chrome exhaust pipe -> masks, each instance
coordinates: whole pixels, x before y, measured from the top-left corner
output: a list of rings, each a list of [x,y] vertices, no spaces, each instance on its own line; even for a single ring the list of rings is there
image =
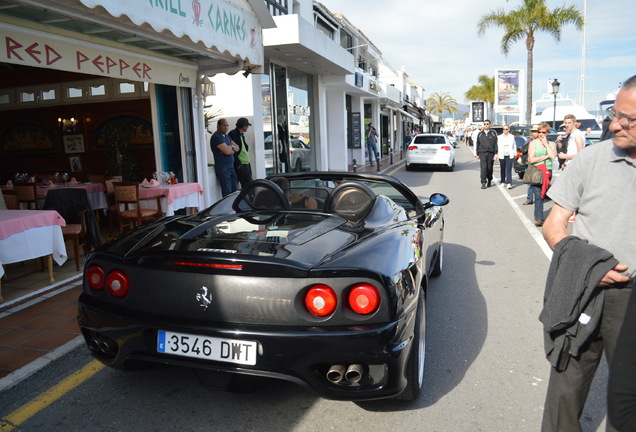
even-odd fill
[[[100,351],[105,354],[109,354],[111,349],[110,345],[108,342],[104,341],[100,341],[99,346]]]
[[[363,373],[363,369],[362,365],[358,364],[351,364],[347,369],[345,373],[345,379],[350,382],[355,383],[359,382],[361,380]]]
[[[100,351],[99,342],[97,339],[93,338],[94,339],[90,339],[89,344],[89,348],[93,351]]]
[[[343,377],[345,373],[345,369],[343,365],[332,365],[329,369],[326,375],[327,379],[332,383],[336,384],[342,381]]]

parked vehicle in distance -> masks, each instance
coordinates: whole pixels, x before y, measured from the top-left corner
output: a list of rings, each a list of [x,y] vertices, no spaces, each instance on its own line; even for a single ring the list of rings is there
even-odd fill
[[[455,164],[455,149],[447,135],[440,133],[427,133],[416,135],[408,146],[405,159],[405,167],[408,172],[415,167],[431,166],[432,167],[441,167],[445,168],[449,171],[453,171]]]
[[[311,151],[309,147],[302,141],[300,139],[292,138],[290,141],[289,149],[290,157],[291,164],[290,165],[291,170],[295,172],[307,171],[311,169]]]
[[[289,145],[289,157],[290,163],[289,170],[296,172],[312,170],[311,151],[307,144],[297,138],[291,138]],[[270,135],[264,140],[265,156],[265,162],[266,174],[272,174],[274,170],[273,149],[273,145],[272,136]]]
[[[91,356],[118,370],[150,363],[210,370],[223,374],[277,378],[297,383],[328,399],[361,400],[395,397],[402,400],[416,400],[423,386],[425,357],[426,313],[425,301],[430,277],[441,275],[443,264],[444,207],[450,200],[439,192],[421,199],[395,177],[374,174],[342,172],[305,172],[275,175],[286,179],[285,191],[269,179],[256,179],[243,190],[229,195],[197,214],[171,217],[139,226],[95,250],[86,259],[78,322]],[[312,199],[318,208],[296,206],[298,194]]]

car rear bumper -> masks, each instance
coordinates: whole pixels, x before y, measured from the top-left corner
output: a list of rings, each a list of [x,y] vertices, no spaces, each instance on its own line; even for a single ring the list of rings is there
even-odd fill
[[[327,327],[241,326],[203,325],[184,322],[176,324],[162,321],[160,316],[137,316],[101,303],[83,294],[80,298],[78,319],[81,331],[93,356],[105,364],[117,369],[123,369],[129,361],[141,361],[281,379],[292,381],[313,391],[325,398],[340,400],[365,400],[392,397],[401,393],[407,384],[403,374],[411,346],[415,314],[413,310],[398,321],[381,325],[341,327],[335,328]],[[157,349],[157,335],[159,330],[201,335],[209,337],[258,342],[258,357],[255,365],[245,365],[159,353]],[[344,379],[338,383],[327,379],[327,373],[333,365],[342,366],[346,369],[352,365],[359,366],[364,373],[357,383]]]
[[[435,156],[408,155],[406,159],[406,164],[410,166],[411,165],[420,165],[443,166],[452,166],[453,162],[453,157],[433,155]]]

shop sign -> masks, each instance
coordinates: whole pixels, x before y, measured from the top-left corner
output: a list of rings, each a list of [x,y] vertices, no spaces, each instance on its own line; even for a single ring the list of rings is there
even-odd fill
[[[369,91],[378,94],[379,92],[379,87],[377,81],[370,79],[369,82]]]
[[[239,8],[225,1],[215,0],[138,0],[134,1],[126,0],[80,0],[81,3],[90,8],[101,7],[105,9],[114,17],[127,16],[136,26],[149,25],[157,32],[169,31],[178,38],[185,36],[195,43],[202,42],[207,48],[214,48],[220,53],[227,51],[232,55],[245,59],[249,58],[251,64],[259,65],[263,64],[262,27],[253,11]]]
[[[360,88],[363,87],[363,76],[361,73],[357,72],[355,72],[355,85]]]
[[[169,61],[164,61],[147,56],[127,52],[106,47],[26,29],[15,27],[15,31],[11,31],[0,25],[2,31],[0,51],[0,61],[28,66],[61,70],[126,80],[141,81],[184,87],[194,87],[196,83],[196,70],[195,66]],[[21,33],[28,30],[28,34]]]

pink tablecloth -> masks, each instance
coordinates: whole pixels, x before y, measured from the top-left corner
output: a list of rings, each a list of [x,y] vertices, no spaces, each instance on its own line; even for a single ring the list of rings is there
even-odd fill
[[[53,186],[37,186],[38,201],[42,205],[49,190],[61,188],[79,188],[87,190],[90,205],[92,210],[101,209],[107,209],[108,207],[105,191],[105,186],[101,183],[68,183],[67,186],[60,184]],[[2,191],[12,191],[14,187],[2,186]]]
[[[156,208],[156,200],[148,200],[144,198],[153,198],[159,196],[162,214],[166,216],[172,216],[177,210],[190,207],[195,208],[201,208],[201,196],[203,192],[201,186],[197,183],[182,183],[175,185],[170,185],[155,187],[140,187],[140,199],[145,199],[141,203],[142,208]]]
[[[158,196],[165,196],[169,204],[171,204],[178,198],[196,192],[203,193],[201,186],[197,183],[180,183],[182,184],[160,186],[156,187],[147,187],[141,186],[140,191],[140,199],[150,198]]]
[[[19,232],[25,231],[32,228],[55,225],[66,226],[65,220],[61,217],[57,211],[51,210],[0,210],[0,239],[4,239]]]

